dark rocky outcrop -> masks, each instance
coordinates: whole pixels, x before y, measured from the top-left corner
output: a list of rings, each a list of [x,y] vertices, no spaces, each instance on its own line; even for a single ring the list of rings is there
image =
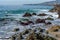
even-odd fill
[[[24,25],[34,24],[32,21],[22,22],[20,20],[20,24],[26,26]]]
[[[48,23],[44,23],[47,25],[53,24],[50,22],[46,22]]]
[[[43,19],[38,19],[37,18],[36,23],[45,23],[45,20]]]
[[[55,19],[49,17],[44,20],[53,20]]]
[[[31,17],[33,15],[27,12],[22,16],[25,17]]]
[[[42,14],[38,14],[38,16],[46,16],[48,14],[43,13]]]
[[[32,15],[38,15],[36,13],[32,13]]]
[[[19,31],[20,29],[19,28],[15,28],[14,31],[15,32]]]
[[[29,30],[25,30],[23,33],[23,35],[30,33],[29,32]]]
[[[20,21],[20,24],[25,26],[26,25],[30,24],[29,23],[25,23]]]

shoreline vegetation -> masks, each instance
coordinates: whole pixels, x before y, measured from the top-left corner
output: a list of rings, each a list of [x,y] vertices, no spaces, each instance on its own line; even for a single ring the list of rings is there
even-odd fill
[[[51,21],[53,21],[56,20],[54,18],[48,17],[47,18],[43,18],[42,19],[40,18],[41,16],[44,17],[48,15],[44,13],[38,14],[37,13],[32,13],[32,14],[28,12],[27,12],[22,16],[23,18],[19,20],[15,20],[12,18],[12,19],[9,19],[9,18],[0,18],[0,21],[3,22],[3,26],[5,26],[5,24],[8,24],[9,21],[12,21],[13,22],[13,21],[17,21],[17,24],[19,24],[20,26],[23,26],[26,29],[24,31],[20,32],[20,30],[21,28],[18,28],[18,27],[14,28],[12,32],[15,32],[15,34],[14,34],[10,37],[10,40],[59,40],[60,39],[60,36],[59,35],[60,35],[60,25],[54,25]],[[60,18],[60,5],[55,5],[54,8],[51,9],[51,10],[48,11],[53,13],[53,12],[57,12],[59,16],[57,19]],[[43,24],[43,26],[40,25]],[[30,28],[28,28],[28,25]],[[47,20],[49,20],[47,21]],[[51,15],[52,16],[52,15]],[[27,28],[26,28],[27,27]]]

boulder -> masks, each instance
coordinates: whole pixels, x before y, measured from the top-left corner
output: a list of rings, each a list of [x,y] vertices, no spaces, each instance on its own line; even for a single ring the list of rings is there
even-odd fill
[[[36,13],[32,13],[32,15],[38,15]]]
[[[44,23],[47,25],[53,24],[50,22],[46,22],[48,23]]]
[[[25,30],[23,33],[23,35],[30,33],[29,32],[29,30]]]
[[[24,25],[34,24],[32,21],[22,22],[20,20],[20,24],[26,26]]]
[[[30,23],[35,24],[31,21],[28,21],[29,24],[32,24]]]
[[[31,17],[33,15],[27,12],[22,16],[25,17]]]
[[[48,14],[43,13],[42,14],[38,14],[38,16],[46,16]]]
[[[49,17],[44,20],[53,20],[55,19]]]
[[[28,23],[20,22],[20,24],[26,26],[24,25],[28,25]]]
[[[45,20],[43,19],[38,19],[37,18],[36,23],[45,23]]]
[[[19,31],[20,29],[19,28],[15,28],[14,31],[15,32]]]

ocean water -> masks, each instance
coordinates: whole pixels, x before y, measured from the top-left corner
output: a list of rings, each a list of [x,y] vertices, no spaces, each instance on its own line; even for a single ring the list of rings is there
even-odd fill
[[[13,15],[18,14],[22,14],[26,12],[32,12],[30,13],[35,12],[36,12],[36,13],[41,11],[44,10],[48,10],[54,7],[52,6],[37,6],[29,5],[31,6],[27,5],[22,5],[20,6],[0,6],[0,17],[5,17],[6,14],[15,14]]]
[[[53,14],[49,12],[48,11],[54,7],[52,6],[35,6],[31,5],[33,6],[29,5],[31,6],[27,5],[22,5],[20,6],[0,6],[0,18],[8,18],[6,17],[11,18],[9,17],[13,18],[11,17],[18,19],[16,18],[20,18],[22,13],[23,14],[26,12],[34,13],[32,12],[41,13],[42,12],[47,14],[55,16],[53,17],[56,18],[56,14],[53,13]],[[11,31],[15,29],[13,28],[19,28],[21,33],[23,31],[24,31],[26,27],[27,29],[31,28],[29,25],[24,27],[25,26],[23,26],[19,24],[15,21],[7,21],[7,22],[7,24],[3,26],[1,26],[4,22],[6,22],[6,21],[5,21],[1,22],[0,20],[0,38],[1,36],[3,38],[12,36],[12,35],[15,33]],[[34,18],[38,18],[35,16],[33,18],[32,16],[32,20]],[[7,17],[5,16],[8,15]],[[37,24],[36,26],[38,26]],[[57,22],[57,21],[56,20],[56,22]]]

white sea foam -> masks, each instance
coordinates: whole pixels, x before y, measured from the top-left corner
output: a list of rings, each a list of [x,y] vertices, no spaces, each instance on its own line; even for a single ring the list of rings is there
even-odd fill
[[[5,34],[3,35],[2,36],[9,37],[15,33],[15,32],[12,31],[16,28],[19,28],[21,30],[18,32],[22,32],[27,29],[31,28],[32,25],[24,26],[21,25],[16,23],[17,22],[14,21],[10,22],[4,26],[1,27],[0,30],[1,31],[3,32],[0,32],[1,33]],[[58,16],[58,14],[56,12],[52,13],[53,12],[49,12],[46,10],[40,10],[42,11],[37,13],[42,13],[40,12],[47,14],[49,15],[47,16],[46,17],[44,16],[45,17],[39,16],[33,16],[31,17],[32,21],[37,21],[35,20],[39,18],[43,18],[43,19],[51,16],[48,16],[51,15],[54,17],[52,18],[57,18]],[[8,14],[7,13],[8,17],[15,18],[15,20],[20,20],[20,18],[24,18],[21,16],[25,14]],[[35,24],[35,26],[40,27],[47,30],[47,28],[48,27],[44,26],[44,24]],[[34,29],[33,27],[32,29]],[[10,15],[10,16],[9,17],[9,15]],[[8,36],[6,36],[6,35],[7,35]]]

